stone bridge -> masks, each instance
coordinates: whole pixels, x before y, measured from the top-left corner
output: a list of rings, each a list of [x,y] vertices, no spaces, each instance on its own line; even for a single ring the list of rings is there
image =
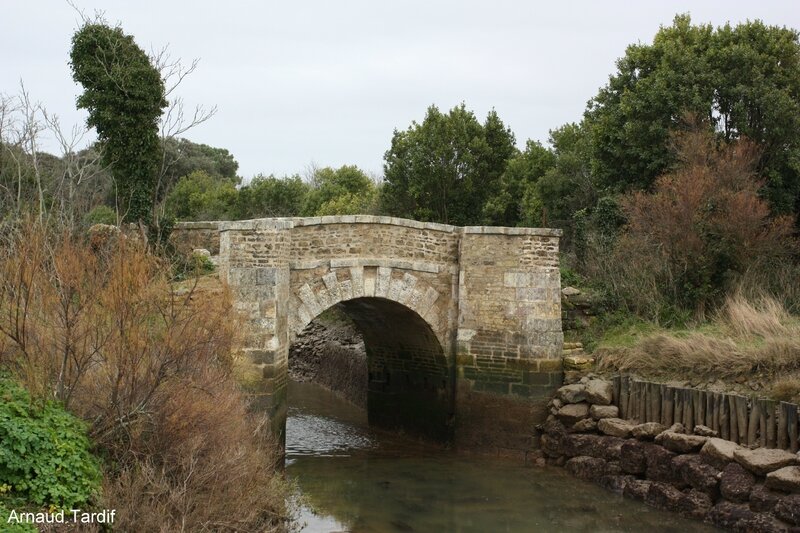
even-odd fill
[[[176,241],[213,249],[218,241],[221,278],[232,288],[236,307],[247,317],[245,360],[259,370],[261,394],[276,427],[284,428],[286,412],[287,359],[291,342],[319,314],[334,305],[343,309],[363,333],[368,363],[368,414],[370,423],[455,441],[458,446],[503,449],[529,449],[533,424],[543,420],[551,393],[562,384],[562,340],[558,247],[560,231],[551,229],[453,226],[386,217],[356,215],[307,218],[281,218],[215,223],[185,223],[176,228]],[[211,243],[191,238],[204,235]]]

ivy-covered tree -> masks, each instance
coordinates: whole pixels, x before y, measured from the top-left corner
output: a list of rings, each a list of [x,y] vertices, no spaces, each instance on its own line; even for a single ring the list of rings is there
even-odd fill
[[[84,90],[77,100],[78,107],[88,110],[87,124],[96,129],[105,164],[110,166],[115,181],[120,208],[126,220],[150,222],[161,153],[158,123],[166,104],[164,84],[159,71],[140,47],[118,27],[113,28],[101,23],[86,23],[73,35],[70,61],[74,80],[82,85]]]

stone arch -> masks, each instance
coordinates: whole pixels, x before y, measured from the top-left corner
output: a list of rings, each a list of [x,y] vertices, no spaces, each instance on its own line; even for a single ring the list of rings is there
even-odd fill
[[[341,276],[334,269],[293,289],[294,313],[290,320],[289,343],[315,318],[327,309],[337,306],[353,321],[362,334],[366,350],[368,378],[367,410],[370,423],[382,427],[400,429],[440,440],[449,440],[452,436],[455,393],[455,367],[440,336],[442,329],[435,303],[439,296],[437,291],[409,271],[395,272],[390,268],[378,267],[373,286],[355,266]]]
[[[406,307],[421,317],[436,335],[445,351],[448,344],[446,334],[447,319],[439,315],[443,312],[435,305],[440,296],[439,292],[414,273],[405,269],[377,266],[374,277],[364,275],[366,267],[359,266],[344,268],[331,268],[323,275],[315,277],[292,288],[292,300],[289,333],[291,341],[317,316],[323,311],[339,303],[361,298],[377,298],[390,300]]]

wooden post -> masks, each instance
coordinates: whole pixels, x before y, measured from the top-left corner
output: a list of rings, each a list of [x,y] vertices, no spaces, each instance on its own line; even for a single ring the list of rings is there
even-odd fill
[[[747,398],[740,395],[735,396],[736,407],[736,411],[738,422],[738,432],[739,438],[738,443],[744,446],[747,442],[748,428],[748,407]]]
[[[789,447],[789,438],[787,426],[787,412],[785,408],[786,402],[780,402],[778,413],[777,442],[777,448],[785,450]]]
[[[761,398],[756,400],[756,402],[759,406],[759,438],[758,442],[760,447],[766,447],[767,441],[767,423],[766,400]]]
[[[776,402],[773,400],[765,400],[766,420],[766,442],[768,448],[775,448],[777,444],[776,433],[777,420],[776,417]]]
[[[704,391],[697,390],[693,390],[692,393],[693,397],[694,417],[694,422],[696,425],[700,425],[704,424],[705,420],[705,404]]]
[[[751,401],[750,414],[748,425],[748,431],[747,446],[751,447],[755,447],[758,442],[757,440],[759,428],[759,422],[760,418],[759,413],[759,405],[756,399],[754,397]]]
[[[714,425],[714,394],[709,391],[705,391],[705,423],[706,426],[713,429]]]
[[[719,419],[720,415],[720,408],[719,393],[709,393],[712,397],[712,424],[711,429],[721,434]]]
[[[621,387],[621,375],[615,375],[612,379],[612,388],[613,386],[612,395],[612,405],[620,406],[620,400],[619,402],[620,397]]]
[[[787,425],[787,430],[789,442],[789,449],[794,453],[796,453],[798,449],[798,414],[796,405],[783,402],[781,404],[786,413]]]
[[[649,393],[650,387],[650,382],[642,382],[642,388],[641,392],[642,396],[643,413],[641,422],[647,422],[651,421],[650,416],[652,409],[651,401]]]
[[[726,395],[722,394],[718,394],[719,408],[719,422],[718,420],[720,437],[726,440],[730,440],[730,413]]]
[[[728,405],[730,425],[729,424],[730,436],[730,440],[738,444],[739,442],[738,417],[736,401],[734,395],[725,395]]]
[[[660,385],[656,383],[648,383],[649,391],[649,395],[651,402],[651,410],[650,417],[649,421],[655,422],[659,422],[661,418],[661,411],[662,407],[661,404]]]
[[[628,409],[629,393],[629,386],[630,378],[627,376],[625,376],[620,378],[620,394],[618,404],[619,409],[620,413],[620,418],[627,419],[629,413]]]
[[[674,423],[683,423],[683,415],[684,403],[683,399],[682,388],[674,388]]]
[[[672,425],[674,420],[674,405],[675,397],[674,390],[671,386],[662,385],[661,389],[662,391],[662,415],[661,422],[664,426],[668,427]]]
[[[692,431],[694,424],[693,399],[692,393],[692,389],[688,388],[684,388],[683,391],[684,404],[683,409],[683,423],[687,431]]]

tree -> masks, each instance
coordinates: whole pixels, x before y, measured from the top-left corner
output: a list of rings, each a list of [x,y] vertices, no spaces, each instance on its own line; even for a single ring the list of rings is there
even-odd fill
[[[214,147],[204,144],[196,143],[184,138],[166,138],[164,142],[165,175],[162,186],[166,193],[182,177],[196,171],[202,171],[213,178],[221,180],[228,180],[237,185],[242,179],[237,175],[238,163],[234,157],[227,149]]]
[[[279,217],[300,216],[311,187],[298,176],[294,176],[281,178],[259,175],[240,189],[237,201],[236,218],[245,219],[267,217]]]
[[[323,214],[357,214],[349,212],[362,208],[367,209],[375,194],[375,185],[372,179],[356,166],[352,165],[345,165],[337,169],[326,167],[319,169],[315,169],[311,177],[311,187],[306,198],[303,214],[307,216],[319,216]],[[348,200],[339,200],[346,196]],[[327,205],[323,213],[322,208]]]
[[[513,134],[507,129],[494,111],[490,112],[483,126],[463,103],[443,115],[436,106],[429,107],[422,123],[413,122],[406,131],[395,130],[390,149],[385,153],[384,178],[381,197],[383,209],[391,215],[462,225],[481,223],[483,209],[487,200],[496,190],[509,158],[516,153]]]
[[[232,182],[216,179],[203,171],[195,171],[179,180],[166,199],[166,209],[169,214],[180,220],[229,220],[233,218],[237,207],[238,192]]]
[[[683,116],[688,112],[705,119],[718,135],[728,141],[746,137],[760,145],[761,154],[756,166],[759,175],[766,179],[766,195],[775,213],[787,213],[797,208],[800,197],[800,45],[797,31],[753,21],[732,27],[728,25],[714,29],[711,25],[692,25],[689,15],[679,15],[670,27],[661,27],[651,44],[631,45],[617,64],[618,70],[590,103],[584,120],[591,137],[592,170],[602,185],[621,191],[649,188],[657,176],[668,171],[676,162],[670,146],[670,131],[682,127]]]
[[[159,133],[159,120],[167,104],[164,84],[159,71],[151,62],[146,53],[119,27],[113,28],[101,23],[86,23],[73,35],[70,61],[74,80],[82,85],[84,90],[77,100],[78,107],[88,110],[87,126],[96,128],[105,164],[111,166],[117,189],[121,209],[127,220],[149,222],[151,216],[161,156]]]

